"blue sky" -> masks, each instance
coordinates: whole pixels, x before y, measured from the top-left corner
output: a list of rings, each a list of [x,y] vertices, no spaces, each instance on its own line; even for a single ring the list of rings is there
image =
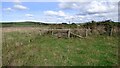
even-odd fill
[[[13,2],[2,2],[2,20],[0,21],[38,21],[42,22],[57,23],[67,22],[69,21],[79,23],[86,22],[94,20],[96,21],[100,21],[108,19],[110,19],[114,21],[118,21],[118,11],[117,2],[112,2],[105,0],[107,1],[96,1],[96,0],[88,2],[62,2],[64,1],[56,2],[24,2],[17,0]]]

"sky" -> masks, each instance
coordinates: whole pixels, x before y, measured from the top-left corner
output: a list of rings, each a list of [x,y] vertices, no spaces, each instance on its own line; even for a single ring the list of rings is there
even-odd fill
[[[107,1],[101,0],[93,0],[91,1],[85,0],[85,2],[79,1],[81,0],[77,1],[70,0],[68,1],[66,0],[66,2],[62,0],[57,1],[53,1],[49,2],[50,0],[49,1],[45,0],[40,1],[36,0],[37,1],[30,0],[32,1],[24,0],[15,0],[9,1],[11,0],[5,0],[7,1],[2,0],[2,8],[1,6],[2,13],[1,11],[2,16],[0,16],[0,21],[8,22],[19,21],[35,21],[39,22],[56,23],[68,23],[70,20],[71,24],[72,22],[77,23],[82,23],[92,21],[92,20],[97,21],[110,20],[114,21],[118,21],[118,0],[105,0]]]

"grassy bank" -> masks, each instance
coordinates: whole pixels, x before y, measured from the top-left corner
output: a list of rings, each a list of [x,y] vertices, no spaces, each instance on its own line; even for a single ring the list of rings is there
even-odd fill
[[[39,33],[31,32],[32,33],[24,32],[10,32],[8,33],[3,33],[3,65],[7,65],[24,66],[44,66],[53,66],[53,65],[57,66],[61,65],[73,66],[79,65],[77,66],[98,66],[98,65],[102,66],[106,66],[106,65],[110,66],[117,65],[117,57],[118,41],[117,37],[101,36],[94,36],[81,39],[79,38],[70,38],[72,39],[64,38],[58,38],[50,36],[40,36]]]

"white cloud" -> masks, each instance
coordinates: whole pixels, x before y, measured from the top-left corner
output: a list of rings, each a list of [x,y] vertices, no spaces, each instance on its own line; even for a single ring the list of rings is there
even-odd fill
[[[85,16],[79,15],[81,16],[76,16],[79,18],[85,18]]]
[[[14,9],[10,8],[5,8],[2,10],[11,11]]]
[[[90,3],[87,8],[88,8],[87,11],[91,13],[96,13],[107,12],[112,10],[116,7],[114,5],[108,2],[103,1],[99,2],[98,1],[94,1]]]
[[[13,0],[14,3],[19,4],[22,2],[19,0]]]
[[[58,3],[59,2],[87,2],[98,1],[98,2],[101,1],[114,2],[119,2],[119,0],[58,0]],[[54,0],[56,1],[57,1],[57,0]]]
[[[75,19],[77,17],[73,16],[69,16],[71,15],[67,16],[66,15],[65,20]]]
[[[91,2],[81,3],[81,2],[65,2],[63,1],[63,2],[61,2],[58,4],[59,8],[61,8],[61,9],[69,9],[70,10],[70,12],[63,12],[64,10],[63,11],[45,11],[44,14],[52,17],[53,16],[57,18],[52,18],[54,22],[55,20],[58,20],[58,21],[66,21],[67,23],[68,21],[73,21],[73,22],[88,22],[89,21],[95,20],[95,21],[100,21],[100,20],[102,21],[102,20],[111,19],[111,20],[114,20],[114,21],[118,19],[116,17],[118,16],[114,14],[110,14],[112,11],[113,13],[117,13],[117,3],[116,4],[108,1],[103,1],[103,0],[102,1],[91,1]],[[73,13],[71,13],[71,11],[73,11]],[[60,17],[56,17],[56,16],[60,16]],[[55,19],[58,18],[58,19]],[[75,12],[74,12],[75,11]],[[66,13],[67,13],[67,14]],[[81,13],[81,14],[80,14]],[[78,15],[77,15],[78,14]],[[59,19],[60,18],[60,19]],[[51,19],[50,19],[51,20]],[[49,20],[48,20],[49,21]]]
[[[61,2],[61,4],[60,2],[58,6],[63,9],[79,9],[80,6],[76,3],[72,2]]]
[[[67,15],[62,11],[44,11],[44,14],[50,16],[59,16],[63,17]]]
[[[107,11],[107,7],[103,5],[102,4],[95,1],[91,3],[88,10],[86,11],[91,12],[103,12]]]
[[[75,9],[80,10],[80,12],[93,13],[97,13],[106,12],[117,11],[113,9],[117,8],[117,2],[116,4],[113,2],[106,1],[100,0],[102,1],[98,1],[84,2],[85,3],[81,2],[61,2],[57,5],[62,9],[69,9],[74,10],[72,9],[77,10]]]
[[[21,5],[18,4],[13,6],[15,9],[24,10],[29,9],[25,6]]]
[[[25,14],[25,16],[29,17],[33,17],[35,15],[29,14]]]
[[[90,2],[94,0],[92,0],[21,0],[21,2]],[[13,2],[13,0],[1,0],[1,2]],[[105,1],[115,2],[119,2],[119,0],[107,0]],[[102,0],[97,0],[100,1]]]

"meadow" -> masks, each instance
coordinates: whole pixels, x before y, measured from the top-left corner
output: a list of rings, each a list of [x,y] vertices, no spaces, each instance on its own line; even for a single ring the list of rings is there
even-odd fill
[[[0,26],[1,24],[0,30],[2,30],[2,65],[5,66],[117,66],[118,64],[118,49],[120,34],[120,27],[119,29],[120,24],[116,22],[107,21],[97,22],[92,21],[92,22],[87,23],[83,24],[74,24],[76,23],[68,24],[64,23],[60,24],[51,24],[35,22],[21,22],[13,23],[15,22],[7,23],[1,23]],[[70,31],[70,30],[67,32],[63,31],[64,29],[71,29],[71,32]],[[69,34],[73,33],[75,33],[73,37]],[[56,32],[52,31],[55,33],[51,33],[52,28]],[[56,29],[60,29],[60,31],[56,31]],[[47,31],[43,29],[47,29],[49,31]],[[68,33],[70,36],[68,36],[67,35]],[[81,35],[82,37],[78,37]]]
[[[98,36],[89,36],[86,38],[65,38],[58,38],[51,35],[40,35],[38,31],[33,31],[35,32],[30,31],[26,32],[19,31],[5,32],[3,30],[2,37],[2,60],[3,66],[114,66],[118,65],[118,39],[120,39],[116,36],[96,35]]]

